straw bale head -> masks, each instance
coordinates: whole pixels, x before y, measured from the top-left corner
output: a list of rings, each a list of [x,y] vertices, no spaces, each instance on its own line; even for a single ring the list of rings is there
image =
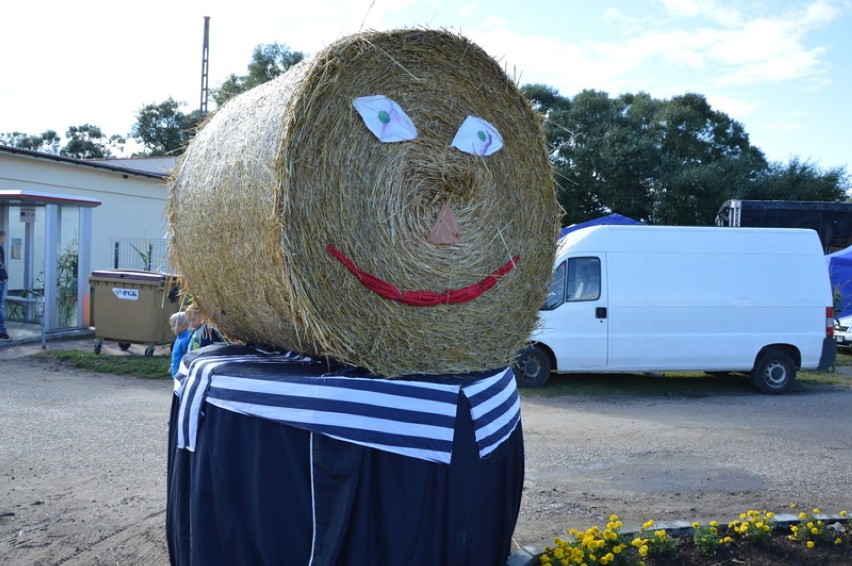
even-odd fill
[[[282,76],[233,99],[216,112],[191,143],[172,180],[169,207],[175,260],[197,304],[232,338],[336,358],[389,377],[415,373],[462,373],[504,366],[532,331],[550,279],[559,215],[548,157],[538,117],[500,66],[479,47],[455,33],[418,29],[363,33],[343,38]]]

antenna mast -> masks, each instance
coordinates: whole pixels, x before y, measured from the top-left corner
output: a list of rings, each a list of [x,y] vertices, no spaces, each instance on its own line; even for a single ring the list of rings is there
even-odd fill
[[[201,88],[200,103],[200,112],[202,116],[207,114],[208,110],[208,78],[209,56],[209,16],[204,16],[204,32],[202,56]]]

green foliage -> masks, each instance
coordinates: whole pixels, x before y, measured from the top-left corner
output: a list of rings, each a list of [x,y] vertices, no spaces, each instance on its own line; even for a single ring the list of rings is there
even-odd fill
[[[170,376],[169,370],[171,361],[169,356],[153,356],[149,357],[134,355],[99,355],[92,352],[71,351],[49,351],[37,354],[33,357],[52,359],[56,360],[64,365],[93,372],[120,375],[126,375],[144,378],[165,378]]]
[[[89,124],[85,124],[78,126],[71,126],[66,133],[66,143],[62,146],[62,138],[53,130],[49,130],[37,135],[30,135],[19,132],[6,133],[0,134],[0,144],[27,150],[79,159],[106,158],[112,157],[116,153],[121,153],[126,142],[125,138],[118,135],[106,136],[99,127]]]
[[[718,532],[718,524],[714,521],[707,525],[702,525],[698,523],[693,523],[693,542],[700,551],[705,554],[711,555],[715,553],[722,542]]]
[[[674,555],[678,546],[678,539],[672,536],[664,529],[656,529],[652,531],[654,524],[654,520],[648,520],[636,535],[631,541],[631,546],[636,549],[640,557],[644,558],[651,557],[670,557]]]
[[[707,564],[752,563],[751,558],[756,558],[759,564],[780,563],[775,561],[780,557],[790,555],[790,550],[796,550],[795,543],[802,542],[808,547],[804,554],[796,553],[789,564],[847,564],[850,555],[847,549],[852,542],[847,511],[839,511],[840,520],[827,526],[817,517],[820,509],[814,509],[813,514],[800,513],[801,523],[791,528],[792,535],[776,535],[774,513],[751,510],[740,515],[741,520],[732,522],[728,527],[720,527],[716,521],[704,526],[697,522],[692,524],[692,535],[680,537],[655,526],[655,521],[649,520],[633,535],[620,531],[623,526],[617,515],[612,515],[604,530],[594,526],[584,531],[570,529],[566,531],[570,538],[557,537],[537,558],[537,564],[544,566],[569,566],[616,565],[631,566],[683,564]],[[816,548],[829,550],[820,553]],[[801,533],[805,528],[809,534]]]
[[[186,103],[180,103],[169,97],[165,102],[144,105],[136,115],[137,121],[132,127],[131,134],[137,141],[144,145],[148,150],[141,155],[148,156],[156,156],[177,155],[181,154],[189,143],[203,117],[200,111],[185,113],[179,109]]]
[[[841,201],[846,200],[846,190],[849,186],[849,178],[844,168],[840,167],[824,169],[813,163],[795,158],[786,164],[776,162],[770,164],[768,168],[758,174],[752,186],[746,188],[751,190],[746,194],[739,194],[731,198],[752,198],[786,200]]]
[[[67,143],[59,152],[60,156],[81,159],[91,159],[106,158],[114,156],[111,149],[115,149],[119,152],[123,150],[123,146],[126,140],[120,136],[114,135],[110,137],[105,136],[99,127],[89,124],[69,127],[66,133]]]
[[[287,45],[278,43],[258,45],[254,50],[251,61],[248,66],[248,74],[240,76],[232,74],[216,89],[211,89],[211,93],[218,106],[224,104],[229,98],[276,78],[291,67],[304,59],[304,53],[297,51],[292,51]]]
[[[571,98],[564,97],[551,87],[538,84],[521,87],[535,110],[545,115],[544,130],[550,146],[558,199],[565,212],[564,225],[580,222],[615,211],[650,224],[687,225],[712,225],[720,205],[730,198],[749,198],[803,200],[843,200],[850,182],[843,167],[824,171],[815,165],[794,160],[787,165],[769,164],[760,150],[751,145],[742,124],[713,109],[701,94],[689,93],[666,100],[655,99],[645,93],[627,94],[612,98],[606,92],[586,90]]]
[[[77,244],[75,240],[65,248],[60,255],[57,268],[58,298],[58,327],[71,327],[76,315],[78,292],[78,259]]]
[[[566,532],[572,539],[567,540],[557,537],[554,541],[554,546],[546,548],[544,554],[539,557],[539,563],[544,566],[554,566],[564,564],[600,564],[606,566],[632,566],[639,563],[636,557],[627,551],[629,547],[619,530],[624,526],[617,515],[611,515],[605,529],[602,530],[596,526],[583,531],[571,529]]]
[[[758,544],[765,544],[769,542],[772,536],[772,532],[775,527],[775,520],[774,513],[765,511],[749,510],[740,514],[739,519],[733,521],[728,524],[728,529],[733,532],[733,536],[746,541]]]
[[[702,372],[681,372],[661,374],[623,374],[619,373],[607,374],[553,374],[546,387],[539,389],[520,389],[522,395],[538,395],[548,397],[569,396],[682,397],[690,397],[711,395],[736,395],[751,396],[756,395],[748,374],[742,373],[708,375]],[[852,381],[845,375],[831,372],[801,371],[797,374],[796,390],[821,390],[838,387],[847,388],[852,387]],[[839,356],[836,365],[847,365],[848,356]]]
[[[790,527],[790,535],[787,537],[791,540],[803,543],[809,548],[813,548],[818,544],[842,544],[844,537],[848,532],[848,527],[836,523],[831,525],[827,524],[823,519],[819,517],[821,513],[820,509],[816,508],[811,512],[800,512],[798,516],[800,520],[798,525],[794,525]],[[840,516],[846,517],[847,511],[841,511]],[[796,508],[795,503],[790,508]]]
[[[19,132],[4,133],[0,133],[0,144],[21,149],[51,154],[55,155],[59,153],[59,149],[61,142],[61,137],[53,130],[48,130],[38,135],[30,135]]]

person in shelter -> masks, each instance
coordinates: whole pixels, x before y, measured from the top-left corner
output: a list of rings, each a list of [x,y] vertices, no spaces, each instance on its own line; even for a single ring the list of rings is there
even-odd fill
[[[8,278],[5,262],[5,254],[4,245],[6,237],[5,231],[0,228],[0,340],[11,340],[11,338],[7,332],[5,325],[5,302]]]

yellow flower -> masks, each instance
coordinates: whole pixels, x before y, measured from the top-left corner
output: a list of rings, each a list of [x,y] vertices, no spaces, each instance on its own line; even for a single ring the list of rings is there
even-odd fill
[[[791,508],[789,509],[795,509],[797,508],[797,504],[795,503],[790,503],[789,507]]]
[[[839,538],[836,538],[834,542],[836,546],[842,544],[842,539],[838,537]]]
[[[650,520],[645,523],[642,526],[643,529],[649,529],[654,525],[654,521],[652,520]]]
[[[795,533],[797,532],[799,527],[795,525],[794,525],[790,527],[790,528],[793,533]]]
[[[773,512],[767,512],[766,515],[767,518],[770,519],[774,518],[774,516],[775,516]]]
[[[815,527],[811,529],[811,534],[816,535],[820,534],[819,533],[819,529]]]
[[[613,515],[610,516],[609,521],[613,522],[618,520],[619,519],[618,515],[613,514]]]
[[[815,514],[817,514],[821,513],[821,510],[818,508],[814,508],[812,512]]]
[[[805,519],[807,516],[808,515],[804,512],[800,512],[798,515],[799,518],[801,519]]]
[[[812,549],[814,548],[815,544],[813,541],[808,541],[807,544],[807,548]]]
[[[696,529],[700,527],[700,523],[696,522],[693,522],[692,525],[692,527]]]
[[[840,516],[846,517],[847,513],[847,511],[846,510],[842,510],[839,512]]]
[[[715,521],[711,521],[710,526],[714,528],[717,528],[718,526],[718,522],[714,520]]]
[[[644,545],[639,548],[638,552],[640,556],[640,557],[644,558],[648,556],[649,547],[646,545]]]

